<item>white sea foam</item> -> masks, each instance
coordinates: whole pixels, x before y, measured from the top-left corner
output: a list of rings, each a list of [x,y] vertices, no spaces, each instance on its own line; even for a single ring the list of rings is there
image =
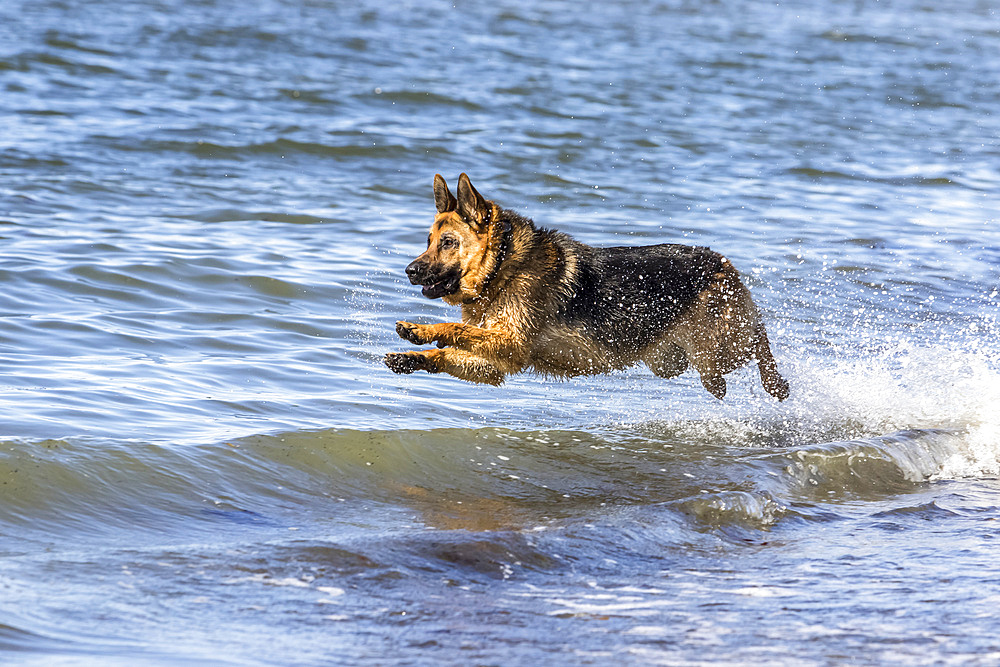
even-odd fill
[[[230,585],[249,583],[260,583],[265,585],[281,587],[308,588],[312,586],[311,581],[290,577],[280,578],[276,578],[264,573],[256,574],[242,577],[230,578],[223,580],[222,583]]]
[[[869,354],[843,355],[828,363],[797,363],[792,370],[798,394],[779,410],[800,423],[811,421],[815,424],[840,425],[844,430],[844,438],[867,437],[912,429],[941,429],[954,434],[954,452],[932,478],[973,477],[1000,474],[1000,368],[1000,354],[978,343],[923,345],[902,342]]]
[[[780,368],[792,384],[792,395],[781,404],[757,391],[754,367],[730,375],[734,389],[724,402],[676,403],[670,419],[643,419],[647,413],[634,414],[641,428],[695,442],[768,448],[797,447],[847,440],[868,439],[910,430],[940,430],[945,437],[933,439],[933,446],[946,449],[932,457],[943,462],[929,473],[924,465],[912,473],[918,479],[951,479],[1000,474],[1000,352],[993,335],[923,344],[899,340],[877,347],[828,350],[821,358],[808,349],[799,356],[783,355]],[[913,446],[931,446],[931,441],[925,439]]]

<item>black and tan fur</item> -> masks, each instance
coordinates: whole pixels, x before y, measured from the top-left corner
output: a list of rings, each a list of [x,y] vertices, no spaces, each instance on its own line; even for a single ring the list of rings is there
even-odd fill
[[[594,248],[561,233],[536,227],[532,221],[483,198],[462,173],[455,198],[440,174],[434,177],[434,191],[437,213],[429,235],[427,250],[405,269],[411,282],[423,286],[423,295],[462,307],[461,323],[418,324],[397,322],[398,336],[417,345],[436,344],[436,349],[386,354],[385,364],[396,373],[443,372],[465,380],[499,386],[507,375],[529,370],[563,378],[600,373],[644,363],[659,377],[671,378],[694,366],[705,388],[720,400],[727,393],[724,375],[756,359],[764,389],[781,401],[788,396],[788,383],[779,375],[759,313],[735,268],[725,257],[707,248],[670,244],[640,247]]]

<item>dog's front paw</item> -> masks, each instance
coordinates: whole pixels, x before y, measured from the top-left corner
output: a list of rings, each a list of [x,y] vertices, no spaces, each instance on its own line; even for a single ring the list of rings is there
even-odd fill
[[[426,335],[426,326],[401,321],[396,323],[396,332],[401,338],[417,345],[423,345],[432,342],[429,336]]]
[[[419,352],[408,352],[406,353],[390,353],[386,354],[384,361],[387,367],[395,373],[400,374],[410,374],[419,370],[429,370],[427,360],[425,355]]]

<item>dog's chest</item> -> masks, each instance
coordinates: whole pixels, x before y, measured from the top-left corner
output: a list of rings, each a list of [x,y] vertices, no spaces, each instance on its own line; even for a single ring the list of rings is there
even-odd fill
[[[490,300],[483,299],[462,305],[462,321],[466,324],[488,329],[502,329],[511,333],[525,333],[534,327],[524,300],[510,298],[509,295],[502,294],[497,298]]]

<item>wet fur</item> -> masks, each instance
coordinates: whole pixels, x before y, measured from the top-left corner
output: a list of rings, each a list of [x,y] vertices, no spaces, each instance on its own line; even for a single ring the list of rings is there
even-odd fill
[[[437,213],[428,240],[428,250],[406,267],[411,283],[423,285],[424,294],[462,308],[462,322],[433,324],[396,323],[398,336],[416,345],[437,345],[437,349],[387,354],[384,362],[396,373],[443,372],[468,381],[499,385],[507,375],[530,370],[558,378],[602,373],[644,363],[657,375],[669,379],[694,366],[707,390],[721,400],[727,391],[724,375],[756,359],[764,388],[781,401],[788,396],[788,383],[779,375],[758,310],[729,260],[707,248],[671,244],[637,247],[594,248],[561,233],[536,227],[532,221],[483,198],[462,173],[455,198],[440,175],[435,176],[434,190]]]

